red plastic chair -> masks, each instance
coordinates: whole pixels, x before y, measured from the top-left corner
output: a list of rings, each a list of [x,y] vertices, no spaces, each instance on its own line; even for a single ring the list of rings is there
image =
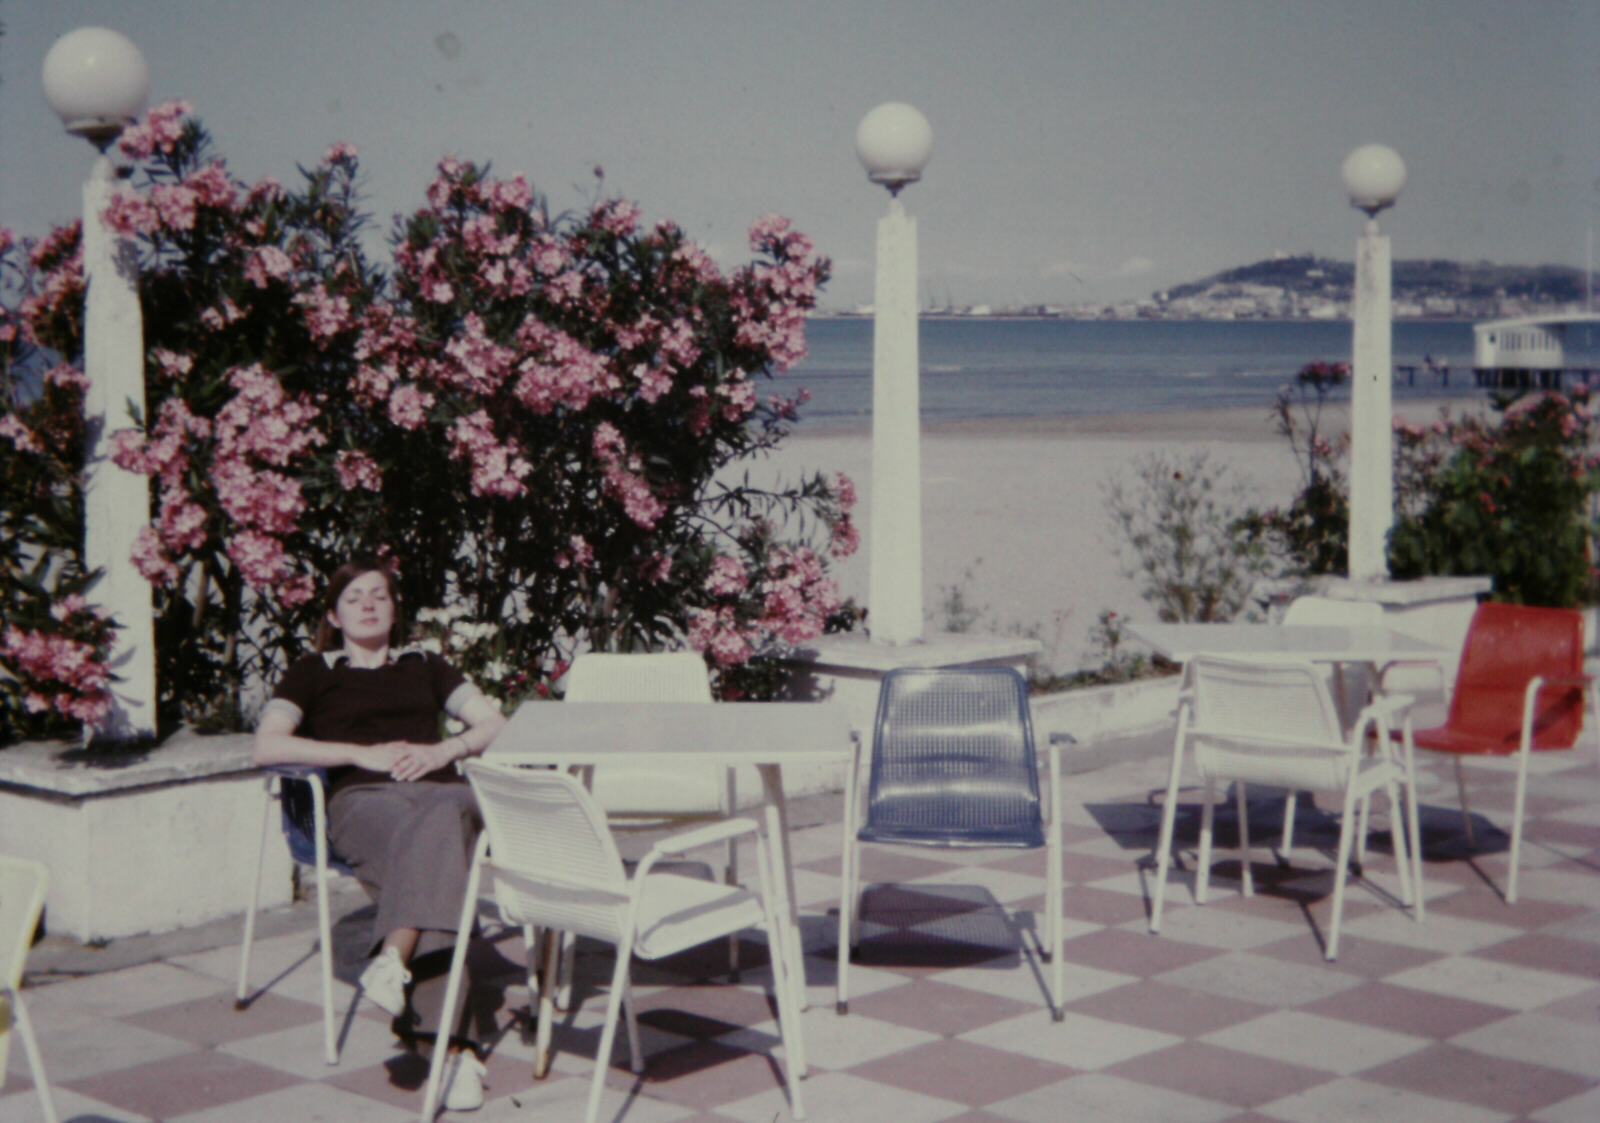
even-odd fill
[[[1457,783],[1469,847],[1474,843],[1462,766],[1465,757],[1518,755],[1518,762],[1505,901],[1515,903],[1529,755],[1533,751],[1572,749],[1582,728],[1584,692],[1595,680],[1583,673],[1583,624],[1578,611],[1485,602],[1478,607],[1469,626],[1445,722],[1439,726],[1413,731],[1408,720],[1401,732],[1409,759],[1413,747],[1455,755]],[[1420,853],[1416,810],[1410,809],[1413,853]],[[1600,724],[1600,700],[1596,700],[1597,728]]]

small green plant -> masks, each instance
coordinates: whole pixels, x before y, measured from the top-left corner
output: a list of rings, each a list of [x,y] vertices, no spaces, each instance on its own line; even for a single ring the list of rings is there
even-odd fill
[[[1182,457],[1156,451],[1137,460],[1133,479],[1113,478],[1106,487],[1107,510],[1122,541],[1121,556],[1132,559],[1126,574],[1142,580],[1141,595],[1154,606],[1164,621],[1223,621],[1233,619],[1246,604],[1250,587],[1269,565],[1266,549],[1245,518],[1244,489],[1225,465],[1213,465],[1205,451]]]
[[[940,608],[940,622],[943,631],[954,634],[970,633],[988,607],[976,604],[970,599],[966,589],[967,583],[973,582],[975,573],[974,566],[982,562],[979,558],[973,565],[966,568],[960,582],[941,587]]]

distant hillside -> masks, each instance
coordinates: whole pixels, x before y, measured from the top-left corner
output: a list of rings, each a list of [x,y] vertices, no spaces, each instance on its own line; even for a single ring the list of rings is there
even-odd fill
[[[1466,263],[1444,260],[1402,260],[1392,263],[1392,295],[1396,302],[1455,304],[1463,314],[1492,313],[1493,307],[1509,301],[1532,306],[1580,304],[1586,299],[1584,270],[1556,265],[1525,266]],[[1351,262],[1305,256],[1268,259],[1226,271],[1155,294],[1155,299],[1163,302],[1224,297],[1269,288],[1280,289],[1292,299],[1307,302],[1340,302],[1350,300],[1354,270]]]

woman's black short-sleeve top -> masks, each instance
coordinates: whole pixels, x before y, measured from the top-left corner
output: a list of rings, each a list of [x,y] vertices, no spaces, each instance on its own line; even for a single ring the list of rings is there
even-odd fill
[[[465,676],[440,656],[414,649],[398,652],[390,661],[376,668],[355,667],[343,658],[331,664],[323,654],[306,655],[291,665],[278,684],[273,697],[291,703],[301,713],[297,734],[310,739],[368,745],[399,741],[422,744],[440,741],[440,719],[452,694],[466,682]]]

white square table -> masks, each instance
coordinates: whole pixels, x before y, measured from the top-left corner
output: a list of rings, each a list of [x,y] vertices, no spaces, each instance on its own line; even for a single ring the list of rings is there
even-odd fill
[[[772,870],[762,871],[780,917],[787,918],[784,961],[788,966],[787,978],[775,980],[775,985],[786,986],[796,1009],[805,1009],[806,985],[791,862],[787,839],[788,824],[781,769],[785,763],[850,763],[855,734],[845,708],[829,703],[777,702],[528,702],[520,705],[486,751],[488,759],[533,766],[625,768],[629,762],[660,764],[665,760],[682,760],[684,764],[753,765],[761,777]],[[803,1045],[797,1042],[796,1071],[804,1075]]]

